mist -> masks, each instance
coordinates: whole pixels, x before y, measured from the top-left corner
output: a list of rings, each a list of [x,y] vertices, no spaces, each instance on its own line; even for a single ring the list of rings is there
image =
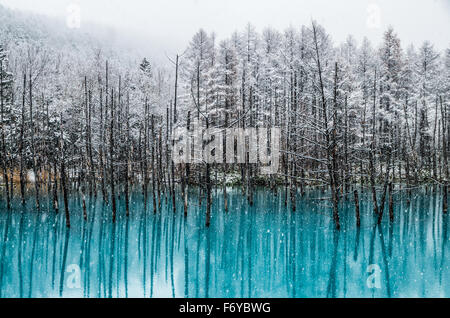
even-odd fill
[[[110,35],[120,38],[122,42],[160,61],[166,60],[165,56],[175,54],[184,50],[195,32],[202,27],[209,33],[214,32],[219,40],[227,37],[235,31],[243,29],[247,23],[253,24],[259,32],[268,26],[281,30],[291,26],[296,27],[309,24],[313,19],[323,25],[337,43],[343,41],[351,33],[360,43],[365,36],[376,46],[380,43],[383,33],[389,25],[393,26],[401,39],[404,48],[412,44],[418,47],[427,39],[434,44],[435,48],[442,51],[450,46],[450,39],[448,33],[450,29],[450,0],[400,0],[396,1],[380,0],[311,1],[299,0],[295,1],[289,0],[248,0],[244,1],[234,0],[154,0],[150,1],[138,0],[119,1],[121,0],[0,0],[0,3],[14,9],[25,10],[64,19],[69,15],[68,9],[71,4],[80,7],[81,30],[88,32],[93,23],[111,29]]]

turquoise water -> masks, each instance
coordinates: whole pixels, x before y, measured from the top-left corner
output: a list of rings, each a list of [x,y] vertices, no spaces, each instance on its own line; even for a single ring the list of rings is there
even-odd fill
[[[255,193],[255,205],[250,208],[238,189],[229,189],[229,213],[224,212],[221,192],[214,193],[211,228],[205,228],[204,205],[200,207],[195,190],[192,194],[187,219],[182,214],[182,201],[178,202],[177,213],[173,213],[170,203],[163,201],[162,210],[154,216],[149,199],[148,212],[144,211],[141,195],[137,192],[132,196],[131,217],[125,218],[123,198],[120,199],[118,221],[114,226],[111,222],[111,209],[99,199],[88,200],[88,222],[83,221],[80,198],[72,196],[70,200],[72,227],[67,231],[63,213],[56,214],[45,205],[39,213],[33,210],[33,199],[23,208],[17,201],[12,212],[0,210],[0,297],[450,297],[450,286],[448,217],[442,214],[442,194],[422,189],[413,192],[409,204],[403,192],[395,193],[395,220],[392,226],[386,218],[381,226],[376,226],[368,193],[361,195],[362,227],[357,231],[353,202],[341,203],[342,230],[335,232],[327,195],[318,191],[308,191],[302,198],[299,194],[296,213],[284,206],[283,189],[277,197],[262,189]]]

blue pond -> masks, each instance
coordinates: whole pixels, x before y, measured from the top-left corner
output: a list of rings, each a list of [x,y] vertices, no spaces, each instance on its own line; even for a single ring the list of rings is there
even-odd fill
[[[317,190],[308,190],[304,196],[298,196],[296,213],[285,207],[283,188],[276,197],[263,188],[255,192],[254,207],[249,205],[239,189],[229,189],[229,212],[224,211],[223,193],[214,191],[211,227],[205,228],[205,200],[200,206],[196,189],[191,189],[188,216],[184,218],[181,199],[174,214],[170,201],[163,198],[161,210],[153,214],[151,201],[145,212],[141,194],[137,190],[131,197],[131,217],[124,216],[123,197],[119,199],[119,215],[116,224],[111,223],[111,208],[99,198],[87,199],[88,222],[83,221],[80,197],[73,195],[70,199],[72,228],[67,231],[63,212],[56,215],[46,197],[40,212],[34,211],[34,202],[31,197],[24,208],[17,200],[11,213],[4,209],[5,203],[0,201],[0,297],[246,297],[450,297],[450,286],[448,216],[442,214],[442,194],[430,188],[414,190],[409,200],[403,191],[395,192],[395,219],[392,225],[386,217],[381,226],[376,226],[369,194],[361,194],[361,229],[356,228],[354,203],[342,201],[340,205],[342,228],[340,232],[335,231],[328,195]]]

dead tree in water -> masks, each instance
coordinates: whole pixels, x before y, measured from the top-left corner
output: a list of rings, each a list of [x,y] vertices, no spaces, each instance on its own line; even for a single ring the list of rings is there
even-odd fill
[[[142,170],[143,176],[143,187],[144,207],[145,211],[147,210],[148,192],[148,185],[149,181],[148,170],[148,160],[147,162],[148,154],[148,129],[149,131],[148,124],[148,100],[146,97],[144,108],[145,108],[144,115],[144,123],[143,127],[144,139],[143,149],[144,147],[143,157],[143,159],[141,155]]]
[[[25,185],[24,170],[25,166],[24,151],[24,145],[25,119],[25,115],[26,93],[26,81],[27,83],[26,73],[24,73],[23,80],[22,104],[21,114],[20,139],[19,145],[20,163],[20,169],[19,174],[22,205],[25,205]]]
[[[391,151],[389,151],[387,167],[386,168],[386,172],[384,184],[384,189],[382,199],[379,207],[378,208],[379,213],[378,218],[378,224],[382,224],[381,223],[383,217],[384,207],[385,205],[387,192],[389,184],[389,178],[391,166],[390,167],[391,157]],[[375,206],[377,203],[378,202],[374,202]]]
[[[442,96],[439,96],[440,106],[441,110],[442,124],[442,157],[443,165],[442,169],[444,170],[445,179],[447,183],[449,178],[448,157],[447,149],[448,143],[448,121],[447,104],[444,105],[442,98]]]
[[[161,209],[161,176],[163,168],[162,165],[162,128],[160,125],[158,137],[157,152],[157,172],[156,170],[157,178],[157,190],[158,204],[158,208]]]
[[[376,94],[377,78],[377,73],[375,69],[374,82],[374,94],[373,98],[372,121],[372,133],[371,148],[369,151],[369,171],[371,187],[373,206],[374,211],[375,215],[379,215],[378,205],[377,200],[375,173],[375,144],[376,122],[376,104],[377,98]]]
[[[333,207],[333,216],[336,223],[336,227],[339,231],[340,227],[339,212],[338,208],[339,200],[339,189],[338,164],[337,141],[337,125],[338,117],[337,119],[338,104],[337,100],[338,96],[338,65],[336,61],[335,66],[334,92],[333,113],[333,121],[332,134],[330,134],[331,139],[331,143],[327,143],[328,147],[326,148],[331,148],[331,162],[328,164],[332,167],[329,173],[333,184],[331,188],[333,189],[332,197]],[[323,116],[327,116],[326,114]]]
[[[325,134],[327,158],[327,166],[329,174],[329,182],[332,194],[333,212],[333,217],[337,229],[340,230],[340,223],[338,205],[339,196],[338,195],[339,187],[338,189],[337,170],[336,172],[337,165],[336,136],[336,126],[331,130],[329,126],[327,100],[325,94],[324,82],[322,76],[322,70],[321,59],[319,51],[319,42],[315,23],[313,23],[312,30],[313,30],[314,46],[316,63],[318,71],[322,110],[323,114],[323,129]],[[335,65],[335,105],[336,103],[337,62]],[[334,125],[336,125],[336,118],[334,118]],[[335,106],[335,112],[336,110],[336,104]],[[332,130],[332,133],[329,131]]]
[[[110,121],[110,138],[109,142],[110,146],[110,154],[109,158],[110,162],[110,180],[112,212],[112,220],[114,224],[116,220],[116,204],[115,191],[114,168],[114,138],[115,116],[115,112],[114,107],[115,109],[114,100],[114,91],[112,88],[111,93],[111,107],[110,112],[111,116]]]
[[[189,164],[187,161],[184,165],[184,170],[183,168],[181,172],[182,180],[182,193],[184,204],[184,216],[186,217],[188,214],[188,198],[189,176]],[[189,136],[190,127],[190,124],[191,112],[189,111],[187,115],[186,131],[187,131]],[[188,149],[188,154],[183,154],[186,156],[190,155],[190,149]],[[185,135],[186,141],[187,143],[187,139],[191,137]]]
[[[33,171],[34,177],[35,193],[35,197],[36,207],[39,212],[40,208],[40,200],[39,196],[40,188],[39,190],[40,185],[39,174],[37,168],[37,162],[35,146],[35,130],[33,116],[33,103],[32,84],[33,86],[32,80],[31,71],[30,69],[29,88],[29,95],[30,123],[31,139],[32,161]]]
[[[442,122],[442,132],[443,130],[442,139],[443,167],[445,178],[443,189],[443,213],[447,215],[448,209],[448,183],[449,177],[448,158],[447,149],[448,143],[447,145],[448,133],[448,124],[447,120],[448,117],[446,103],[444,107],[442,99],[442,95],[439,98],[441,108]]]
[[[104,89],[100,88],[100,129],[99,136],[100,140],[99,151],[99,161],[100,165],[101,183],[101,189],[102,193],[103,201],[106,202],[108,201],[108,197],[106,193],[105,179],[106,175],[104,160],[104,147],[105,141],[104,132],[105,128],[104,121],[103,115],[104,117],[103,102],[103,90]]]
[[[7,206],[7,210],[11,209],[11,199],[9,189],[9,182],[7,168],[7,155],[5,135],[4,126],[5,123],[4,118],[4,95],[3,84],[4,86],[3,77],[3,62],[4,61],[0,60],[0,92],[1,114],[1,135],[2,141],[1,139],[2,145],[2,166],[5,185],[6,192]]]
[[[173,129],[176,125],[178,120],[177,106],[178,100],[178,90],[179,68],[179,59],[180,57],[177,53],[175,62],[169,58],[170,62],[172,62],[175,66],[175,72],[174,97],[173,108],[168,114],[167,119],[167,136],[173,137]],[[175,188],[175,165],[172,157],[170,168],[172,180],[171,181],[169,177],[169,184],[171,184],[171,188],[170,190],[172,198],[172,204],[174,214],[176,211]],[[185,180],[184,173],[181,168],[180,172],[181,178],[181,184],[182,197],[185,198]],[[175,140],[172,139],[171,145],[173,150],[174,146]],[[185,204],[184,210],[184,214],[187,215],[187,207]],[[168,146],[166,149],[166,155],[168,159]],[[173,121],[169,123],[171,116]],[[169,165],[169,162],[166,163]],[[169,142],[169,140],[166,141]]]
[[[223,153],[221,154],[223,157],[223,163],[224,161],[223,168],[223,178],[222,182],[223,194],[224,208],[225,212],[228,212],[228,208],[227,187],[227,182],[226,178],[228,170],[227,167],[227,162],[226,157],[227,159],[227,151],[226,146],[227,142],[227,138],[226,134],[224,134],[223,143],[222,148],[223,146]],[[229,114],[225,113],[225,127],[228,127],[229,123],[228,122],[228,115]],[[228,99],[227,102],[228,104]]]
[[[211,215],[211,206],[212,202],[211,193],[211,185],[210,168],[211,170],[209,161],[207,161],[206,166],[206,184],[207,196],[206,200],[207,200],[206,220],[206,227],[210,227]],[[209,120],[210,119],[206,118],[206,128],[209,129]]]
[[[93,155],[92,146],[92,138],[91,117],[92,119],[91,93],[87,87],[87,77],[85,77],[85,84],[84,82],[85,90],[85,110],[86,132],[86,139],[85,143],[86,147],[86,154],[89,160],[88,162],[89,170],[89,192],[90,196],[95,195],[95,197],[97,192],[96,187],[96,180],[95,176]]]
[[[61,155],[60,162],[61,162],[60,167],[60,172],[61,184],[62,188],[65,211],[66,220],[66,224],[67,228],[70,228],[70,218],[68,202],[68,192],[66,182],[65,161],[64,138],[63,121],[63,117],[61,112],[60,121],[60,151]]]
[[[126,214],[127,218],[130,214],[129,207],[129,181],[130,159],[130,115],[129,110],[130,112],[129,102],[130,104],[129,98],[129,94],[127,94],[126,118],[126,137],[125,154],[126,158],[125,177],[125,202]]]
[[[167,166],[166,172],[167,172],[167,180],[168,184],[169,196],[175,195],[174,190],[174,177],[175,179],[174,163],[170,164],[169,153],[169,140],[171,140],[172,133],[171,129],[172,103],[169,110],[169,107],[166,108],[166,133],[165,154],[165,158]],[[171,145],[173,150],[174,141],[173,139]],[[169,171],[169,164],[171,168]],[[167,194],[166,196],[166,203],[167,201]],[[164,177],[166,174],[163,173]]]
[[[151,118],[151,159],[152,179],[152,193],[153,211],[155,215],[157,212],[156,194],[155,190],[156,186],[156,180],[155,169],[156,171],[155,164],[155,133],[154,129],[155,123],[154,116],[152,113]]]
[[[171,197],[172,197],[173,212],[176,213],[176,203],[175,182],[175,164],[173,160],[170,160],[171,173],[168,176],[168,180],[170,188]],[[173,136],[173,132],[169,133],[170,127],[171,126],[169,120],[170,122],[169,115],[170,114],[168,111],[167,116],[167,141],[169,141],[170,136]],[[168,142],[166,142],[166,152],[167,164],[169,167],[169,151]],[[172,137],[172,148],[173,150],[174,143],[175,141]],[[169,171],[169,169],[167,166],[167,170]]]

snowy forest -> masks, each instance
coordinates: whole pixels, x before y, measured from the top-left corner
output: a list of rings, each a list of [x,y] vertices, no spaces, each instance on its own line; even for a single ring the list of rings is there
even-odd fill
[[[402,42],[392,27],[385,30],[381,43],[375,47],[366,39],[359,43],[350,35],[344,43],[336,43],[322,26],[313,21],[283,30],[267,28],[259,32],[250,24],[224,40],[217,40],[216,36],[199,29],[185,51],[169,57],[167,65],[158,65],[149,58],[137,57],[85,36],[63,31],[0,7],[1,147],[2,202],[9,210],[15,198],[24,202],[27,196],[33,197],[37,211],[42,207],[42,196],[50,197],[52,209],[65,213],[66,225],[70,228],[69,196],[74,193],[82,194],[84,216],[87,220],[86,197],[101,197],[110,207],[113,223],[119,213],[130,215],[130,191],[139,190],[150,213],[158,213],[164,204],[170,204],[175,213],[188,213],[188,197],[195,193],[200,205],[204,202],[207,227],[210,223],[213,189],[219,189],[227,210],[227,187],[232,185],[240,188],[251,206],[255,188],[264,187],[275,196],[281,196],[292,212],[308,187],[318,187],[327,191],[335,227],[340,228],[339,206],[341,201],[358,199],[358,190],[366,189],[372,199],[374,213],[381,222],[385,205],[389,203],[389,217],[394,220],[391,195],[394,188],[409,190],[424,184],[438,185],[443,192],[443,210],[447,211],[448,154],[450,127],[450,49],[440,53],[427,41],[417,48]],[[190,130],[194,119],[202,120],[206,126],[223,128],[280,127],[282,134],[280,142],[281,160],[278,174],[262,177],[259,164],[173,163],[174,131],[182,126]],[[175,203],[176,197],[183,197],[184,207],[177,212]],[[124,206],[118,204],[118,197],[126,198]]]

